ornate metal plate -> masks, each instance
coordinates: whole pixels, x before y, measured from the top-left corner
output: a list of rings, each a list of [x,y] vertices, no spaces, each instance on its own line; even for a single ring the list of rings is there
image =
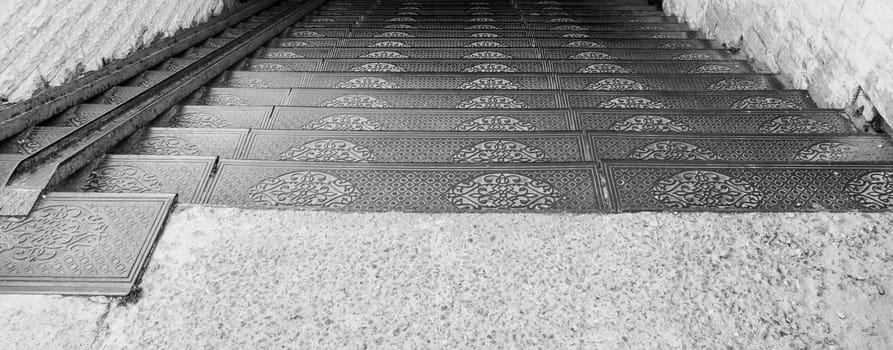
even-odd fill
[[[512,39],[500,38],[472,38],[454,39],[450,38],[430,39],[400,38],[375,38],[371,39],[344,39],[337,45],[340,47],[351,47],[374,48],[384,50],[394,48],[449,48],[453,47],[460,48],[487,49],[514,48],[534,47],[533,40],[528,38],[516,38]]]
[[[455,90],[358,90],[346,91],[339,89],[293,89],[289,101],[284,105],[295,106],[348,108],[444,108],[467,109],[493,109],[506,110],[544,108],[557,108],[561,106],[560,93],[555,91],[513,91],[509,92],[496,90],[467,91]]]
[[[235,158],[246,139],[248,134],[248,129],[200,129],[178,128],[147,128],[138,132],[114,148],[110,153],[117,154],[142,155],[185,156],[215,156],[227,158]]]
[[[107,155],[82,169],[63,183],[58,190],[75,192],[126,193],[177,193],[179,203],[196,203],[206,185],[217,157],[195,156],[157,156]]]
[[[678,23],[678,19],[673,16],[663,16],[658,12],[651,12],[645,15],[633,12],[607,12],[602,15],[597,16],[593,15],[579,16],[555,16],[529,15],[525,16],[525,20],[532,23],[568,24],[577,23]],[[651,14],[659,14],[657,15],[649,15]]]
[[[755,74],[751,66],[745,61],[730,60],[726,61],[624,61],[603,50],[583,51],[577,55],[569,56],[577,59],[551,61],[552,71],[563,73],[597,74],[601,73],[612,74],[660,74],[664,75],[675,74],[697,74],[701,75],[714,74]],[[601,61],[600,57],[605,59]]]
[[[538,47],[549,48],[555,47],[575,49],[603,49],[607,48],[622,49],[645,49],[678,50],[720,49],[719,44],[706,40],[685,40],[663,39],[616,39],[594,38],[568,38],[542,39],[535,39],[534,46]]]
[[[697,110],[702,109],[755,110],[794,110],[815,109],[816,105],[805,91],[792,90],[782,91],[744,91],[699,93],[695,92],[683,93],[678,92],[666,93],[625,92],[621,93],[597,92],[567,92],[566,96],[569,106],[579,108],[618,109],[674,109]]]
[[[340,39],[334,38],[277,38],[267,43],[267,46],[271,47],[290,48],[297,48],[301,49],[306,48],[330,48],[339,45]],[[275,58],[283,58],[281,57],[272,57]]]
[[[399,28],[406,29],[435,30],[526,30],[528,27],[521,23],[457,23],[435,22],[426,22],[404,23],[397,24],[385,22],[372,23],[371,21],[353,24],[354,28],[373,28],[396,29],[399,25]],[[336,26],[347,25],[351,24],[341,23]]]
[[[666,23],[649,23],[645,24],[637,23],[613,23],[609,24],[577,23],[564,24],[548,23],[528,23],[528,29],[535,31],[563,32],[567,33],[580,32],[637,32],[644,31],[648,32],[673,31],[687,31],[692,30],[686,24]]]
[[[285,34],[286,37],[297,38],[335,38],[348,37],[351,31],[350,28],[290,28]]]
[[[240,158],[245,159],[351,163],[446,163],[469,164],[532,163],[547,163],[578,162],[586,160],[582,134],[570,132],[556,133],[533,132],[523,133],[501,133],[494,135],[477,135],[456,132],[450,133],[363,132],[359,131],[338,132],[326,131],[254,130],[250,135],[246,150]]]
[[[259,49],[256,53],[254,57],[264,59],[311,59],[315,58],[319,59],[328,57],[331,51],[330,49],[310,48],[277,48],[270,47]]]
[[[588,138],[592,147],[592,152],[597,159],[604,160],[628,159],[633,160],[685,161],[802,162],[893,161],[892,142],[885,137],[855,136],[803,135],[758,135],[726,134],[676,134],[664,133],[660,134],[616,132],[608,133],[588,133]]]
[[[398,29],[355,29],[350,33],[350,37],[357,38],[374,38],[378,39],[382,38],[393,39],[416,38],[472,38],[479,39],[502,38],[524,38],[528,37],[528,32],[524,31],[490,30],[483,29],[481,30],[420,30]]]
[[[444,59],[440,60],[428,59],[423,60],[417,59],[396,58],[394,59],[331,59],[326,61],[325,71],[341,72],[386,70],[401,72],[451,72],[474,73],[503,73],[524,72],[529,73],[546,72],[548,63],[541,60],[486,60]],[[416,53],[403,51],[378,51],[371,54],[377,56],[402,57],[397,55],[407,56]],[[505,55],[512,54],[501,51],[483,51],[491,56],[500,53]]]
[[[257,72],[292,72],[315,71],[321,70],[323,63],[323,59],[307,59],[292,58],[288,59],[250,59],[246,60],[235,69],[239,70]]]
[[[597,74],[591,76],[585,75],[559,75],[557,78],[559,87],[564,90],[619,91],[740,91],[765,90],[779,90],[784,88],[776,79],[774,75],[736,74],[684,75],[643,75],[619,72],[611,75]],[[615,67],[596,66],[598,70],[609,72],[615,69]]]
[[[51,143],[59,139],[72,130],[72,128],[60,127],[34,127],[20,133],[10,138],[0,141],[0,154],[10,154],[29,155],[37,151]]]
[[[699,33],[686,31],[639,31],[631,32],[609,31],[591,31],[569,30],[542,30],[538,31],[533,31],[529,34],[534,38],[553,38],[576,39],[580,40],[593,38],[591,39],[695,39],[700,38]]]
[[[448,110],[426,109],[389,109],[385,111],[373,109],[356,109],[346,108],[335,110],[327,108],[303,107],[277,107],[273,113],[273,121],[269,128],[278,129],[343,131],[448,131],[471,132],[521,132],[573,130],[573,124],[567,110],[549,110],[537,111],[515,110],[505,113],[495,113],[491,110]]]
[[[650,210],[738,212],[743,211],[885,211],[893,209],[893,188],[890,184],[893,179],[893,165],[855,163],[836,165],[762,163],[744,164],[734,164],[711,162],[662,162],[606,161],[605,165],[611,198],[615,208],[621,211],[637,211]]]
[[[555,48],[548,50],[544,50],[544,58],[551,60],[571,60],[575,61],[588,60],[643,60],[666,61],[680,61],[729,60],[730,56],[726,51],[718,50],[626,50],[610,49],[588,48],[576,48],[572,49],[564,48]]]
[[[762,134],[821,134],[854,133],[853,126],[837,111],[820,110],[812,111],[754,111],[738,112],[734,111],[688,112],[683,113],[657,110],[642,111],[604,110],[575,110],[576,125],[583,130],[619,131],[655,133],[739,133]]]
[[[237,88],[265,89],[272,88],[289,88],[306,86],[306,79],[309,77],[308,73],[292,72],[271,72],[237,71],[229,71],[220,75],[209,83],[207,86],[212,87]]]
[[[259,107],[255,106],[243,107],[217,106],[176,106],[152,122],[152,126],[171,128],[211,128],[215,129],[224,128],[262,128],[268,124],[273,107]]]
[[[143,87],[148,88],[165,79],[174,74],[176,72],[164,70],[160,71],[154,71],[150,70],[144,72],[129,80],[122,84],[124,86],[132,86]]]
[[[205,88],[184,99],[181,104],[205,105],[234,107],[266,105],[283,105],[288,99],[289,89],[278,89],[270,88],[264,89],[242,88]]]
[[[379,89],[447,89],[470,90],[544,90],[556,88],[549,74],[491,73],[365,73],[312,73],[304,87],[315,88]]]
[[[515,23],[521,22],[521,16],[470,16],[431,16],[425,17],[413,15],[411,16],[380,16],[370,15],[362,18],[362,22],[373,23],[378,22],[396,24],[400,24],[405,23],[409,24],[423,22],[456,22],[473,24],[486,23],[500,23],[504,22]],[[334,16],[327,17],[321,16],[311,16],[309,22],[318,21],[323,21],[320,23],[329,23],[331,19],[335,22],[355,22],[360,17]]]
[[[515,48],[453,48],[446,50],[439,48],[415,48],[411,49],[401,48],[335,48],[331,58],[336,59],[363,59],[374,58],[369,62],[376,62],[380,59],[441,59],[464,60],[498,60],[502,61],[516,59],[536,59],[540,58],[539,50],[532,48],[519,49]],[[390,54],[396,52],[398,55]]]
[[[604,211],[594,167],[587,165],[492,165],[488,167],[443,164],[437,165],[364,164],[358,165],[323,163],[318,164],[281,161],[236,161],[222,160],[206,204],[357,211],[487,212],[492,211],[534,211],[587,212]]]
[[[25,219],[0,219],[0,262],[0,293],[33,293],[127,295],[138,280],[174,200],[174,194],[115,194],[49,193]]]

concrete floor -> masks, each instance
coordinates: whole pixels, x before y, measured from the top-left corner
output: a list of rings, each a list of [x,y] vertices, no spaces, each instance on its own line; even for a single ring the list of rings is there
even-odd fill
[[[693,348],[780,349],[808,348],[893,349],[893,214],[686,214],[562,215],[502,214],[364,214],[181,207],[171,217],[142,282],[143,294],[131,300],[50,296],[0,296],[0,349],[420,349],[503,348],[584,349]]]

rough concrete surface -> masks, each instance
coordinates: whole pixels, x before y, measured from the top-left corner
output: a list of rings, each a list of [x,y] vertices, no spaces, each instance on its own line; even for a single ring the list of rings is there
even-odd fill
[[[16,297],[0,296],[0,313],[18,315],[35,306],[24,321],[35,329],[0,324],[0,343],[29,344],[32,333],[59,334],[72,339],[29,348],[85,348],[66,344],[95,339],[94,349],[459,349],[463,348],[614,349],[696,348],[773,349],[893,349],[893,234],[892,214],[656,214],[590,215],[339,213],[181,207],[172,215],[144,277],[142,297],[124,304],[110,299],[108,313],[85,298],[34,297],[21,304]],[[76,329],[54,319],[72,320],[77,315],[81,321]]]

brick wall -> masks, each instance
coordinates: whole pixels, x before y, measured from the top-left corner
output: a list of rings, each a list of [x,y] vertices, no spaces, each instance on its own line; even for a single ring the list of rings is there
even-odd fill
[[[95,70],[101,67],[106,59],[122,58],[159,36],[170,36],[181,28],[186,28],[207,20],[211,15],[218,14],[227,6],[232,6],[234,0],[13,0],[0,0],[0,81],[0,100],[16,101],[28,98],[37,90],[46,84],[53,86],[61,84],[83,71]]]
[[[844,108],[851,100],[860,85],[887,121],[893,121],[893,0],[827,0],[805,1],[763,0],[664,0],[664,8],[668,13],[676,15],[696,28],[704,31],[711,37],[738,47],[758,64],[781,74],[793,88],[808,89],[819,104],[825,107]]]

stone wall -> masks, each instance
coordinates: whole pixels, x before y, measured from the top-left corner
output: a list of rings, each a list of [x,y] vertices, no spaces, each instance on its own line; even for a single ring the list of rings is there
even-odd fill
[[[102,67],[105,61],[124,57],[135,50],[149,44],[156,38],[169,36],[182,28],[187,28],[204,21],[234,4],[232,0],[0,0],[0,88],[0,100],[16,101],[29,98],[36,91],[46,85],[57,86],[85,71],[95,70]]]
[[[861,86],[884,117],[893,122],[893,3],[889,0],[828,0],[806,1],[752,0],[664,0],[664,8],[670,14],[676,15],[696,28],[705,31],[710,37],[740,48],[749,57],[769,70],[780,73],[792,88],[807,89],[822,107],[842,108],[851,102]]]

